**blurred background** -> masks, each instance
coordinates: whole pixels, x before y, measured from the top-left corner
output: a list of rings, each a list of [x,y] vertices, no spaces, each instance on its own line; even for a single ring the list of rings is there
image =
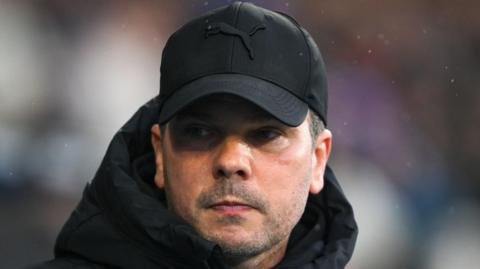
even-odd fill
[[[480,268],[480,129],[480,2],[472,0],[448,1],[444,0],[274,1],[251,1],[293,15],[315,38],[324,56],[328,72],[330,92],[329,127],[335,136],[331,163],[355,209],[360,228],[356,251],[348,269],[419,268],[424,269]],[[73,1],[51,0],[21,1],[0,0],[0,268],[17,268],[52,258],[55,237],[81,196],[81,190],[93,176],[114,133],[140,106],[158,93],[161,52],[168,36],[190,18],[231,1],[125,1]]]

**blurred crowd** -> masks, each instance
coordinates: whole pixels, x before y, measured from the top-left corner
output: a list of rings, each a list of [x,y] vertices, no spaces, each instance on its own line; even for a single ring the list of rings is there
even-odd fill
[[[282,1],[250,1],[292,15],[313,35],[326,61],[329,84],[329,127],[335,136],[331,164],[355,209],[360,229],[357,247],[349,269],[419,268],[433,269],[454,268],[477,268],[480,263],[480,175],[480,35],[480,2],[471,0],[449,1],[442,0]],[[114,133],[144,103],[158,94],[161,51],[169,35],[192,17],[231,1],[194,1],[128,0],[78,1],[47,0],[29,1],[0,0],[0,211],[0,268],[17,268],[52,257],[55,236],[80,197],[82,189],[93,176]]]

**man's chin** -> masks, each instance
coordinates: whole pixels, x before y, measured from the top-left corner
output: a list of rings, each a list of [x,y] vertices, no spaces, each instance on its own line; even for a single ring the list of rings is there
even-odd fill
[[[213,225],[209,226],[208,230],[201,231],[201,235],[211,241],[218,242],[222,241],[223,242],[229,242],[233,244],[242,244],[250,239],[254,237],[255,232],[247,230],[246,228],[240,225],[232,224],[224,224],[220,225]]]
[[[203,221],[197,222],[197,229],[203,234],[207,236],[222,237],[227,237],[233,240],[237,237],[245,238],[252,234],[260,232],[258,230],[261,225],[261,221],[257,216],[246,213],[233,215],[220,214],[214,211],[212,211],[204,215]]]
[[[228,258],[247,258],[255,256],[263,252],[267,249],[264,242],[262,242],[256,238],[252,239],[252,238],[248,239],[236,237],[237,238],[231,237],[224,237],[220,238],[212,238],[212,241],[219,245],[222,250],[222,253]]]
[[[202,236],[208,240],[213,242],[220,246],[224,255],[231,258],[242,258],[255,256],[267,249],[268,241],[269,241],[265,234],[258,231],[247,231],[244,227],[237,225],[222,225],[222,226],[213,227],[205,232],[201,232]]]

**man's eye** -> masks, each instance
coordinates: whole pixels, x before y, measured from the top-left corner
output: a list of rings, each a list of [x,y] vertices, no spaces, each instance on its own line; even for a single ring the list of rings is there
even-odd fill
[[[280,136],[281,136],[281,132],[277,130],[273,129],[262,129],[255,131],[254,136],[255,139],[262,141],[268,141],[273,140]]]
[[[212,131],[205,127],[201,126],[190,126],[185,128],[185,134],[191,137],[192,138],[205,138],[211,135],[212,133]]]
[[[195,150],[200,151],[209,149],[218,139],[218,130],[213,127],[213,126],[201,123],[181,122],[173,122],[171,129],[171,138],[175,147],[180,150]]]

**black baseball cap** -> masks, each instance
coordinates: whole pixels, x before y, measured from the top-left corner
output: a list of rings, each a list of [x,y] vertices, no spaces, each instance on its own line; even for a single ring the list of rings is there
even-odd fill
[[[213,10],[189,22],[179,29],[168,39],[162,54],[160,90],[160,99],[164,100],[158,120],[162,124],[168,121],[183,108],[202,97],[218,93],[232,94],[251,101],[280,121],[289,126],[298,126],[305,120],[309,106],[326,124],[327,104],[327,88],[325,68],[319,49],[307,31],[288,15],[272,11],[244,2],[235,2],[230,5]]]

